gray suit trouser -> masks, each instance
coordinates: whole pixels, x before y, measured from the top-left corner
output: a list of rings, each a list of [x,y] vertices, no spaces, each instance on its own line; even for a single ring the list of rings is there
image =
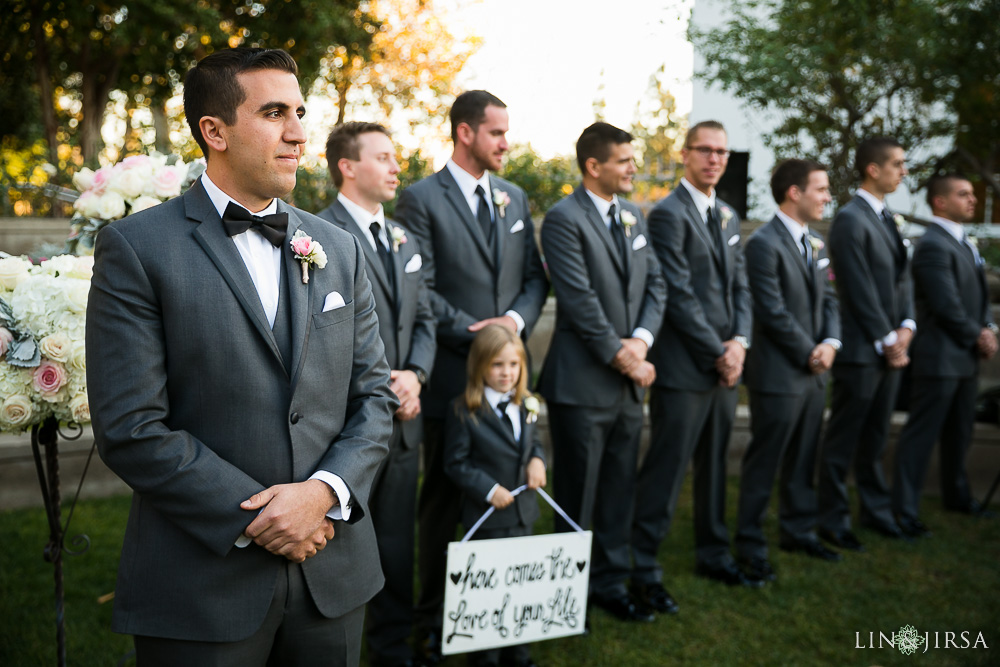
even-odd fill
[[[725,517],[726,475],[727,452],[738,398],[736,390],[719,386],[703,392],[672,390],[653,386],[650,397],[651,427],[651,445],[639,474],[632,537],[633,554],[635,562],[632,578],[634,584],[661,583],[662,571],[657,560],[659,546],[669,530],[689,461],[694,461],[694,524],[697,561],[711,567],[721,567],[732,563]]]
[[[614,406],[605,408],[549,403],[550,430],[553,448],[553,479],[556,501],[583,529],[593,526],[592,561],[590,584],[590,596],[610,598],[627,594],[625,583],[631,569],[629,541],[638,454],[643,421],[642,405],[632,396],[631,388],[623,384],[622,397]],[[555,528],[559,533],[572,530],[564,521],[556,517]]]
[[[826,391],[813,384],[806,391],[795,395],[768,394],[751,391],[750,398],[752,439],[744,455],[741,470],[737,532],[735,543],[737,553],[744,558],[767,558],[768,550],[763,531],[763,524],[770,502],[772,488],[780,466],[779,507],[779,521],[782,540],[802,542],[816,541],[817,503],[814,479],[816,455],[822,425]]]
[[[287,667],[311,665],[328,665],[332,667],[353,667],[359,664],[364,610],[362,606],[338,618],[330,619],[321,615],[312,600],[300,565],[288,562],[277,578],[272,602],[260,628],[246,639],[234,642],[205,642],[143,636],[134,637],[137,667],[177,667],[181,665],[204,667]],[[251,544],[248,548],[261,548]]]
[[[919,503],[934,445],[940,439],[940,479],[943,505],[949,509],[966,508],[972,500],[965,465],[965,457],[972,435],[975,417],[975,405],[979,379],[975,376],[969,378],[913,378],[909,418],[900,436],[896,451],[892,494],[893,508],[897,515],[910,519],[919,518]]]
[[[889,489],[883,473],[882,458],[887,441],[891,415],[895,405],[901,375],[899,371],[875,365],[849,365],[833,366],[833,387],[831,415],[821,447],[818,486],[818,497],[821,527],[835,533],[852,528],[847,487],[847,475],[853,459],[854,476],[860,501],[860,523],[894,527]]]

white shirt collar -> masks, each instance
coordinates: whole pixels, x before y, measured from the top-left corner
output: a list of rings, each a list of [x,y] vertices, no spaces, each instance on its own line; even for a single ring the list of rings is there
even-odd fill
[[[347,197],[342,193],[338,193],[337,198],[339,202],[343,205],[354,222],[371,245],[373,249],[377,249],[375,243],[375,239],[371,236],[370,225],[376,221],[379,225],[379,241],[384,247],[389,248],[383,208],[381,204],[374,215]]]
[[[491,199],[490,193],[491,189],[489,178],[489,170],[485,171],[478,179],[457,164],[453,160],[449,159],[446,166],[461,190],[468,197],[475,196],[475,190],[477,185],[481,185],[487,194],[487,200]]]
[[[707,222],[707,218],[706,209],[716,207],[716,192],[713,187],[711,195],[706,195],[698,189],[685,178],[682,177],[681,184],[688,191],[692,198],[696,207],[701,215],[704,222]]]
[[[856,194],[866,201],[871,207],[876,214],[876,215],[881,216],[885,206],[884,202],[868,191],[860,187],[856,192]]]
[[[961,242],[965,240],[965,230],[961,224],[939,216],[932,216],[932,221],[940,226],[957,240]]]
[[[210,179],[207,173],[203,173],[201,177],[203,186],[210,199],[221,217],[222,217],[229,203],[232,202],[240,206],[249,211],[248,209],[223,191]],[[261,216],[273,214],[277,212],[277,199],[272,199],[269,205],[259,212],[250,212],[254,215]]]
[[[608,218],[609,211],[611,206],[615,204],[616,210],[616,220],[619,216],[621,211],[621,205],[618,199],[617,194],[613,195],[610,201],[604,199],[595,194],[586,188],[583,188],[595,206],[602,220],[610,228],[610,222]]]
[[[804,234],[808,234],[808,227],[800,223],[789,216],[779,209],[775,214],[779,218],[791,235],[793,239],[797,244],[801,244],[801,239]]]
[[[484,386],[484,394],[487,401],[494,411],[496,411],[498,405],[501,401],[510,399],[514,391],[511,391],[504,393],[499,392],[488,386]]]

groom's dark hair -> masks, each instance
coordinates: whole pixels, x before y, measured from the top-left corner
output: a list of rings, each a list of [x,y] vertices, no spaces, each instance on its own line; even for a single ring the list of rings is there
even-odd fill
[[[811,173],[818,171],[826,171],[826,167],[820,163],[813,160],[792,158],[781,162],[773,170],[770,183],[772,195],[776,203],[780,205],[786,200],[788,191],[792,186],[796,186],[803,192],[807,187]]]
[[[867,166],[871,164],[884,165],[890,158],[893,148],[902,148],[902,146],[894,137],[873,137],[863,140],[858,146],[855,157],[855,168],[862,183],[867,178]]]
[[[329,136],[326,145],[326,156],[333,183],[339,189],[343,182],[343,175],[338,165],[340,159],[345,158],[355,161],[360,160],[360,144],[358,139],[360,135],[372,132],[380,132],[392,139],[389,131],[380,124],[372,122],[346,122],[334,127]]]
[[[586,161],[591,158],[596,159],[598,163],[602,163],[609,159],[612,146],[629,143],[633,140],[633,136],[628,132],[605,122],[598,121],[587,127],[581,134],[576,144],[577,161],[582,174],[586,173]]]
[[[183,95],[185,115],[191,132],[207,159],[208,155],[207,145],[199,128],[200,119],[206,116],[219,117],[227,126],[236,123],[236,109],[246,100],[246,93],[236,77],[243,72],[265,70],[278,70],[298,76],[297,66],[293,58],[284,50],[255,48],[235,48],[218,51],[202,59],[186,74]]]
[[[487,106],[494,106],[505,109],[507,105],[494,95],[484,90],[472,90],[462,93],[457,97],[450,110],[451,135],[453,142],[457,142],[457,128],[462,123],[468,124],[475,133],[479,126],[484,120]]]

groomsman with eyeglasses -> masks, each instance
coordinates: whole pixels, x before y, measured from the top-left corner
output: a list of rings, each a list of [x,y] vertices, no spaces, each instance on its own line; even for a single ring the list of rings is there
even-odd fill
[[[657,374],[650,396],[651,446],[639,473],[632,537],[634,564],[631,583],[638,598],[661,612],[676,613],[678,605],[664,587],[657,552],[669,529],[689,461],[694,460],[696,575],[732,585],[760,587],[764,583],[746,578],[732,557],[725,519],[726,469],[727,450],[737,402],[736,386],[742,374],[746,352],[750,345],[752,310],[740,236],[740,219],[733,208],[717,197],[716,187],[726,169],[729,153],[725,128],[716,121],[702,121],[689,129],[682,152],[686,172],[680,186],[654,207],[649,216],[650,235],[668,285],[668,304],[660,334],[650,353]]]
[[[912,265],[918,329],[911,348],[911,401],[908,421],[900,436],[896,452],[893,485],[893,508],[901,531],[913,538],[931,534],[919,516],[919,501],[934,443],[940,440],[940,464],[942,500],[945,509],[975,515],[982,511],[971,495],[964,463],[974,424],[979,361],[991,359],[997,350],[997,327],[993,319],[982,257],[960,223],[972,221],[977,201],[970,181],[952,173],[932,177],[927,185],[927,201],[933,212],[933,223],[915,245]]]
[[[895,191],[907,173],[904,149],[894,138],[878,137],[862,140],[856,152],[856,169],[862,180],[855,197],[837,212],[829,231],[829,247],[841,309],[843,349],[834,363],[831,415],[821,448],[818,484],[820,537],[836,547],[859,552],[865,549],[853,531],[846,480],[852,462],[860,505],[859,524],[887,537],[897,539],[904,537],[892,514],[891,498],[881,461],[897,396],[901,371],[910,361],[908,351],[916,326],[913,317],[912,287],[907,258],[907,244],[900,232],[901,216],[894,215],[885,203],[885,197]]]

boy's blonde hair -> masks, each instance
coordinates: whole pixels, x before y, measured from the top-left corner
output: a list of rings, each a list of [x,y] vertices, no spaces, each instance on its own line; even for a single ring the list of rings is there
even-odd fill
[[[493,360],[508,344],[513,345],[521,361],[521,371],[511,399],[514,404],[520,405],[524,398],[530,395],[527,388],[527,355],[523,344],[519,336],[501,325],[487,325],[478,333],[471,346],[467,362],[467,384],[464,397],[466,406],[471,414],[476,412],[484,401],[484,378]]]

